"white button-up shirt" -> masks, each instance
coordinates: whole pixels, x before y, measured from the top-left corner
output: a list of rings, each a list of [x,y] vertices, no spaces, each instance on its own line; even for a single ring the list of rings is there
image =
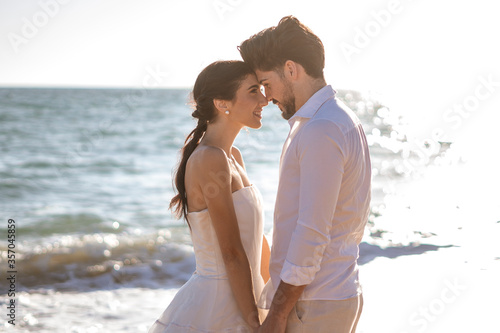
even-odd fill
[[[371,181],[371,166],[368,147],[363,129],[356,115],[345,105],[335,98],[335,92],[331,86],[325,86],[313,95],[296,113],[289,121],[291,129],[283,148],[280,163],[279,183],[275,209],[273,239],[270,263],[270,279],[260,299],[259,307],[269,308],[274,295],[281,280],[292,285],[307,285],[299,300],[339,300],[357,296],[361,291],[358,279],[357,260],[361,241],[369,212]]]

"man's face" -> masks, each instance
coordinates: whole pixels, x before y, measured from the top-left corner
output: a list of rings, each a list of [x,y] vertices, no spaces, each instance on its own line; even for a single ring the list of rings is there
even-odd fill
[[[295,98],[291,82],[284,76],[282,72],[276,71],[266,71],[256,70],[256,73],[259,83],[263,85],[265,90],[265,95],[268,101],[271,101],[278,106],[282,113],[282,117],[287,120],[291,118],[295,113],[297,111],[295,105]]]

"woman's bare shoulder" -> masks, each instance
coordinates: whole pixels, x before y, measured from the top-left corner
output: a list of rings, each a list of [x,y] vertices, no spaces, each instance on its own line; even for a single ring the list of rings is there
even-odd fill
[[[213,146],[199,146],[193,153],[190,157],[188,162],[190,165],[190,169],[201,172],[202,175],[207,174],[211,172],[218,172],[223,171],[229,173],[229,168],[228,159],[226,154],[223,149]]]

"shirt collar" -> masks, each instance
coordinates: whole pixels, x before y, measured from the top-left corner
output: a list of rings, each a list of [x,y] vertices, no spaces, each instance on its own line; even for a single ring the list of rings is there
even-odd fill
[[[323,104],[330,98],[334,96],[336,92],[330,85],[326,85],[315,93],[314,95],[309,98],[306,102],[288,121],[291,127],[296,120],[296,117],[308,118],[312,118],[316,112],[321,106]]]

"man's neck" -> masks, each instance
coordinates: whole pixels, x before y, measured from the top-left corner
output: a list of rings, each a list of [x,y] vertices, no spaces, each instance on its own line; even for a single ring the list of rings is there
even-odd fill
[[[322,79],[315,79],[309,80],[300,85],[294,86],[295,101],[296,111],[298,111],[315,93],[327,85],[325,80],[321,78]]]

